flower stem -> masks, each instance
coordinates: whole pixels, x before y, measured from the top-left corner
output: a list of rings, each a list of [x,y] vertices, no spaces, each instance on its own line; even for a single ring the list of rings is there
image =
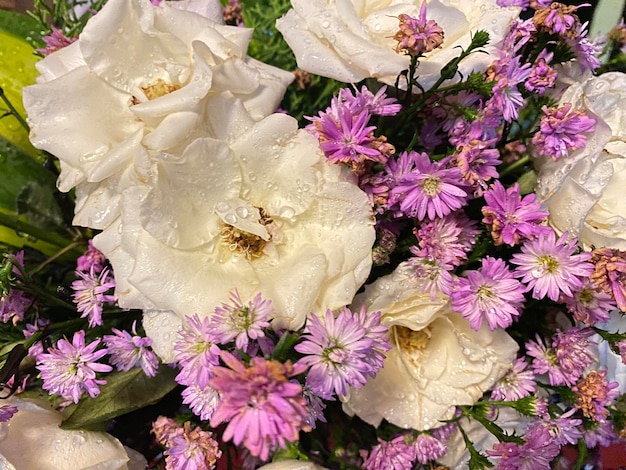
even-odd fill
[[[9,115],[13,115],[26,131],[26,132],[30,132],[30,128],[24,119],[20,115],[10,101],[6,96],[2,87],[0,87],[0,98],[4,102],[8,109],[8,112],[1,117],[5,117]]]

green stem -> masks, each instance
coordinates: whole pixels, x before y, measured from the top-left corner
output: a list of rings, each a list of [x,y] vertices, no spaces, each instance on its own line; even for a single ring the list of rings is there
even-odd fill
[[[523,157],[522,157],[508,166],[503,170],[500,173],[500,177],[502,177],[511,174],[519,169],[523,167],[530,161],[530,157],[527,155]]]
[[[23,119],[7,97],[6,96],[2,87],[0,87],[0,97],[7,107],[8,107],[9,115],[13,115],[24,128],[28,134],[30,132],[30,128],[24,119]]]

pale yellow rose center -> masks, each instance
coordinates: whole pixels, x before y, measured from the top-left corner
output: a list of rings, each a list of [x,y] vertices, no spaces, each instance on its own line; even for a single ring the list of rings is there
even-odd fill
[[[248,259],[255,259],[261,257],[267,241],[257,235],[245,231],[224,222],[221,231],[221,238],[230,251],[242,254]],[[272,224],[274,220],[261,208],[259,208],[260,216],[259,223],[265,226]]]
[[[157,79],[157,81],[145,87],[142,87],[142,91],[149,100],[153,100],[177,90],[180,89],[180,85],[168,84],[162,79]]]
[[[399,348],[407,352],[412,353],[419,352],[426,348],[431,336],[429,327],[416,331],[406,327],[397,325],[393,327],[393,333],[395,337],[395,341]]]

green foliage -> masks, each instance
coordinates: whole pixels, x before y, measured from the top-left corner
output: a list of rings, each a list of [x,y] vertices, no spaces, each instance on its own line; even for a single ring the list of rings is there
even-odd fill
[[[93,12],[100,10],[107,0],[95,0],[89,2],[91,8],[79,17],[74,10],[77,6],[81,6],[87,4],[87,0],[52,0],[51,2],[46,0],[34,0],[34,8],[29,14],[45,34],[51,33],[51,25],[61,29],[67,37],[73,37],[78,36],[83,29],[89,19],[93,16]]]
[[[177,369],[162,365],[155,377],[147,377],[139,367],[126,372],[114,372],[107,375],[107,384],[101,387],[101,393],[95,398],[84,397],[78,404],[72,413],[60,426],[64,429],[78,429],[93,426],[130,412],[158,402],[177,385],[174,379],[177,373]]]

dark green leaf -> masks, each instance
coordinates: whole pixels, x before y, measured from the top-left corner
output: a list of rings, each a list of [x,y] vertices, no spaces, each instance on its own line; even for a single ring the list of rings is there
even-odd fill
[[[34,47],[42,47],[41,35],[39,30],[37,21],[26,15],[8,11],[0,10],[0,30],[8,33],[19,38],[23,39]]]
[[[79,402],[74,411],[60,426],[64,429],[78,429],[97,424],[155,403],[176,387],[175,377],[177,373],[177,369],[162,365],[155,377],[147,377],[140,368],[134,368],[127,372],[113,372],[107,376],[107,384],[101,387],[101,393],[95,398],[86,397]]]

